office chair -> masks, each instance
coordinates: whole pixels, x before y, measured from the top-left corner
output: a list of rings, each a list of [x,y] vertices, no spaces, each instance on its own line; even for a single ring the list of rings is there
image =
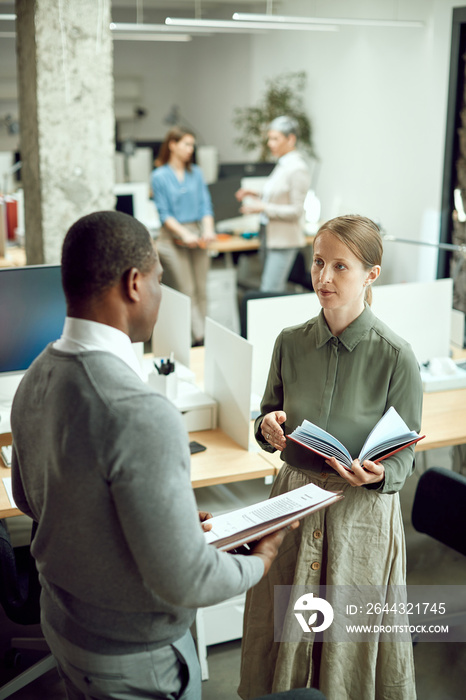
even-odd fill
[[[299,250],[288,278],[288,282],[298,284],[305,289],[309,291],[313,291],[312,278],[311,279],[309,256],[306,250]]]
[[[420,476],[415,493],[412,511],[412,524],[417,531],[426,534],[462,554],[466,556],[466,511],[464,507],[466,500],[466,476],[457,473],[445,468],[431,467]],[[450,628],[466,625],[466,613],[462,600],[458,600],[458,594],[454,592],[457,587],[453,586],[447,602],[447,612],[442,617],[442,624],[448,624]],[[438,616],[425,614],[422,619],[423,625],[440,623]],[[417,635],[413,635],[413,644],[418,640]]]
[[[466,512],[465,508],[466,498],[466,476],[456,473],[445,468],[431,467],[420,476],[416,489],[412,511],[412,523],[415,529],[432,537],[466,556]]]
[[[39,605],[40,589],[36,567],[28,547],[13,547],[10,538],[9,533],[4,520],[0,520],[0,602],[7,616],[12,622],[23,625],[36,624],[40,623],[40,609]],[[0,700],[7,698],[37,678],[56,666],[54,657],[50,654],[17,676],[0,688]],[[19,653],[15,647],[34,649],[48,649],[45,639],[13,638],[11,642],[12,648],[6,653],[6,661],[15,666],[19,659]]]

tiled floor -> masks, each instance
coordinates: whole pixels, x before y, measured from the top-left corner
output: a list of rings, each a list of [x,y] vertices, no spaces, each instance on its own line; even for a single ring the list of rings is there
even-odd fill
[[[466,558],[426,536],[414,531],[410,519],[411,507],[418,476],[414,475],[407,483],[402,493],[402,506],[405,523],[408,559],[408,583],[417,584],[423,583],[466,584]],[[414,648],[418,696],[418,700],[464,700],[466,696],[466,643],[462,642],[418,643]],[[236,688],[239,674],[240,642],[234,641],[210,647],[208,651],[209,679],[203,683],[203,700],[237,700]],[[65,696],[61,683],[55,671],[51,671],[13,696],[13,700],[63,700]],[[9,624],[0,610],[0,659],[7,647],[12,634],[35,636],[40,632],[39,628],[23,628]],[[436,450],[428,454],[428,466],[450,466],[450,450]],[[0,665],[0,684],[6,681],[7,673]],[[458,633],[460,639],[466,639],[466,630],[462,628]],[[31,661],[33,652],[27,652],[24,658]]]

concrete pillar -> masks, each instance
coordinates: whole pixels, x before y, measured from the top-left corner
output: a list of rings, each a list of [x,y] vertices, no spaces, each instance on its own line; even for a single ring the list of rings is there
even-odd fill
[[[109,26],[111,0],[16,0],[17,30],[18,78],[21,136],[20,145],[25,206],[26,254],[28,264],[59,263],[63,238],[70,225],[79,217],[93,211],[114,208],[114,149],[113,62],[112,40]]]

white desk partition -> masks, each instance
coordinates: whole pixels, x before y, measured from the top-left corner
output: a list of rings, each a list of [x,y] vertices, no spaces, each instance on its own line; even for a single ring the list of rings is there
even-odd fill
[[[452,280],[448,278],[429,282],[408,283],[378,286],[373,286],[373,301],[372,308],[375,314],[399,335],[410,343],[420,364],[434,357],[445,357],[449,355],[451,336],[451,317],[453,286]],[[316,295],[310,293],[278,297],[248,300],[247,309],[247,336],[253,347],[252,392],[257,395],[262,396],[265,386],[275,339],[283,328],[302,323],[318,314],[321,308]]]
[[[373,299],[372,308],[377,317],[383,321],[395,332],[410,343],[419,362],[422,363],[435,357],[448,357],[450,352],[453,290],[453,281],[450,277],[429,282],[409,283],[378,286],[373,287]]]
[[[314,293],[307,293],[293,295],[260,299],[252,299],[247,302],[247,339],[253,346],[252,379],[252,393],[262,398],[266,383],[274,344],[277,337],[283,328],[299,324],[317,315],[320,311],[321,307],[317,297]]]
[[[243,448],[249,449],[250,411],[252,367],[252,345],[245,339],[211,319],[207,317],[205,332],[205,357],[204,384],[206,393],[217,401],[218,407],[218,427]]]
[[[169,287],[162,285],[162,299],[157,322],[153,331],[152,344],[152,350],[155,357],[169,357],[172,351],[176,360],[187,367],[190,367],[191,329],[191,301],[189,297]]]

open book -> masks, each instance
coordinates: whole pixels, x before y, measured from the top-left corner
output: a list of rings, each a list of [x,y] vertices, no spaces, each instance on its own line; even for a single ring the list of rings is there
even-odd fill
[[[332,492],[324,490],[314,484],[308,484],[302,487],[246,507],[203,521],[212,524],[212,530],[204,533],[206,539],[208,543],[223,551],[227,551],[276,531],[305,516],[343,498],[342,492]]]
[[[416,443],[424,437],[409,429],[394,407],[390,407],[374,427],[367,438],[357,458],[361,464],[367,459],[375,462],[380,461],[408,446]],[[304,446],[325,458],[336,457],[339,462],[349,470],[354,459],[344,445],[329,433],[305,419],[302,424],[286,437]]]

